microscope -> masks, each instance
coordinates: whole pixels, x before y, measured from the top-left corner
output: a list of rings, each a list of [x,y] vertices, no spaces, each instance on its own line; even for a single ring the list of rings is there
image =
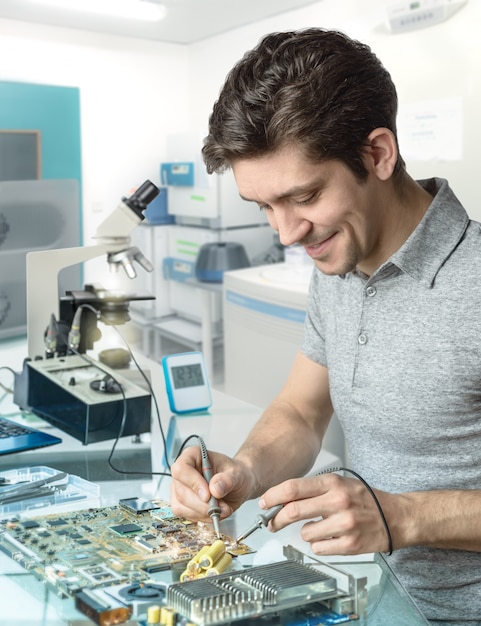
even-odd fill
[[[130,247],[130,234],[144,218],[143,214],[148,205],[159,193],[158,188],[147,179],[129,198],[123,198],[118,206],[98,227],[94,236],[95,245],[82,247],[35,251],[27,254],[26,268],[27,278],[27,333],[29,358],[34,359],[44,354],[46,346],[44,334],[52,314],[59,320],[58,272],[62,269],[106,254],[109,266],[115,271],[121,266],[130,278],[135,277],[134,262],[138,262],[146,271],[153,271],[153,266],[136,247]],[[117,299],[120,308],[121,294],[111,294],[112,307]],[[102,303],[106,306],[106,294],[102,293]],[[124,296],[124,303],[128,301],[128,297]]]
[[[129,198],[123,198],[118,206],[97,228],[92,246],[36,251],[27,254],[27,327],[28,355],[21,373],[16,375],[14,387],[14,401],[22,409],[36,414],[55,426],[86,444],[122,436],[137,435],[150,430],[151,394],[115,369],[86,355],[86,350],[91,348],[98,337],[96,325],[97,319],[111,325],[122,324],[129,320],[128,305],[131,300],[154,298],[150,294],[142,295],[108,291],[97,285],[87,285],[83,291],[71,291],[59,298],[58,289],[58,273],[63,268],[101,256],[105,254],[109,265],[116,272],[121,266],[130,278],[136,277],[134,261],[147,271],[155,269],[137,247],[130,246],[130,233],[144,218],[144,212],[148,204],[159,194],[159,189],[147,179]]]

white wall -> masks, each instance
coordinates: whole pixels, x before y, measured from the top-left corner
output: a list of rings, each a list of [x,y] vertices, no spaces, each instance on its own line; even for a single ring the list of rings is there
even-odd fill
[[[116,207],[122,197],[149,177],[154,183],[159,183],[159,164],[165,156],[165,136],[168,131],[182,130],[185,126],[189,111],[188,50],[185,46],[150,42],[0,19],[0,80],[7,80],[76,87],[80,87],[84,229],[84,240],[88,244],[97,224]],[[107,274],[105,261],[101,259],[86,263],[85,279],[103,282],[103,275]]]
[[[13,80],[79,87],[81,96],[83,198],[85,237],[87,243],[97,223],[116,206],[120,198],[146,178],[158,182],[158,166],[164,155],[166,133],[180,130],[206,128],[212,105],[231,66],[267,32],[316,26],[338,28],[370,44],[392,74],[398,88],[401,104],[427,99],[460,96],[463,102],[464,132],[463,160],[459,162],[408,162],[409,169],[417,177],[439,175],[448,177],[472,216],[481,219],[481,213],[475,193],[480,132],[477,113],[481,106],[481,71],[478,49],[478,26],[481,22],[481,0],[472,0],[447,22],[419,31],[391,36],[383,24],[385,7],[389,0],[324,0],[313,5],[244,27],[188,47],[98,34],[0,19],[0,80]],[[87,264],[86,279],[100,280],[98,273],[105,271],[105,263],[100,261],[95,265]]]
[[[463,153],[461,161],[421,162],[406,159],[409,171],[418,179],[435,175],[446,177],[472,217],[481,220],[481,204],[478,200],[476,181],[479,168],[478,147],[481,141],[481,127],[479,123],[479,112],[481,108],[481,59],[479,53],[479,25],[481,21],[481,0],[471,0],[457,13],[446,22],[414,32],[390,35],[384,23],[385,9],[390,0],[324,0],[315,4],[211,39],[191,46],[191,86],[196,98],[191,104],[191,119],[194,126],[205,127],[212,104],[217,96],[226,74],[233,64],[265,34],[274,31],[319,26],[338,29],[369,44],[390,72],[397,86],[401,105],[417,103],[425,100],[461,97],[463,105]]]

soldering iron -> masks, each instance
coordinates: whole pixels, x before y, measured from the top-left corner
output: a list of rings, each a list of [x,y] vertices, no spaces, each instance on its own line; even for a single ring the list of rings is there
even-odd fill
[[[263,526],[266,527],[269,521],[274,518],[277,514],[284,506],[284,504],[279,504],[264,512],[258,514],[255,521],[253,525],[249,527],[246,531],[239,536],[236,540],[237,543],[241,542],[249,536],[254,532]]]
[[[199,444],[201,452],[202,466],[202,472],[204,477],[208,484],[209,484],[212,477],[212,472],[207,450],[205,443],[201,437],[198,437]],[[211,496],[209,503],[209,508],[208,513],[212,520],[215,532],[218,538],[221,538],[220,528],[219,526],[221,510],[215,497]]]
[[[378,499],[374,491],[364,478],[352,469],[343,467],[333,467],[322,470],[314,475],[319,476],[336,472],[346,472],[356,477],[366,488],[372,497],[381,517],[388,539],[388,550],[387,555],[390,556],[393,551],[393,545],[392,536],[385,516]],[[262,513],[258,514],[254,524],[250,527],[236,539],[237,544],[242,541],[262,526],[266,527],[268,523],[284,506],[284,504],[279,504]]]

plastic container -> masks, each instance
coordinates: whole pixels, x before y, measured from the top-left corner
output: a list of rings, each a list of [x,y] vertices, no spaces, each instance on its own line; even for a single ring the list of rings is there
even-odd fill
[[[13,517],[24,518],[88,508],[98,507],[100,503],[100,490],[99,486],[74,475],[64,474],[60,471],[46,466],[37,466],[8,470],[0,473],[0,481],[6,480],[8,487],[0,483],[0,518],[7,519]],[[5,502],[10,490],[16,488],[27,488],[30,482],[32,486],[39,482],[38,491],[39,497],[34,497],[30,494],[25,494],[24,498],[11,502]],[[44,485],[41,481],[50,480]],[[58,476],[58,482],[54,480]]]

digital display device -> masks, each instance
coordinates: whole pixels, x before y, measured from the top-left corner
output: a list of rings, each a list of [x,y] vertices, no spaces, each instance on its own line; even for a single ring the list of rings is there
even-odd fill
[[[194,363],[192,364],[172,367],[172,375],[175,389],[180,389],[197,386],[206,384],[202,373],[202,368],[200,363]]]
[[[163,369],[170,409],[175,413],[187,413],[205,410],[212,405],[211,393],[204,358],[201,352],[188,352],[164,356],[162,362]]]

